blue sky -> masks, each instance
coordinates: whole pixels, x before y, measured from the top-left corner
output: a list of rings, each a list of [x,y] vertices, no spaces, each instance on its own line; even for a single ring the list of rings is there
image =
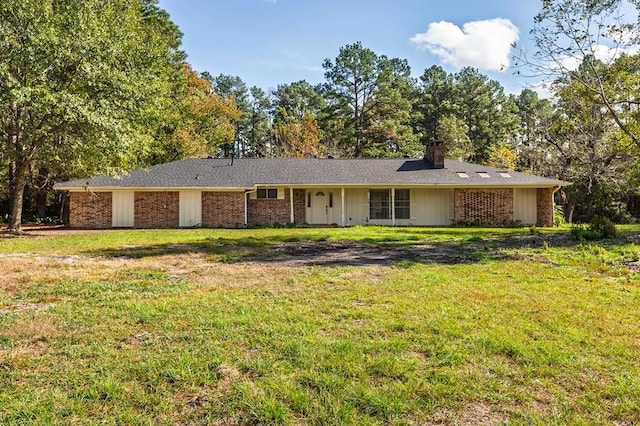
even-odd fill
[[[325,58],[334,59],[342,46],[359,41],[377,53],[408,60],[415,78],[433,64],[442,65],[448,72],[455,72],[465,65],[473,66],[502,84],[507,92],[517,93],[531,81],[513,74],[510,43],[517,40],[518,46],[532,50],[528,35],[534,16],[541,7],[542,0],[254,0],[160,0],[160,6],[165,9],[184,34],[183,47],[196,71],[240,76],[249,86],[254,85],[267,90],[282,84],[304,79],[313,84],[324,81],[322,63]]]

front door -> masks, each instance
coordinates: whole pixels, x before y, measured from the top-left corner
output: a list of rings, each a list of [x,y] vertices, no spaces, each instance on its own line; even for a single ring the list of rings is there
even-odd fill
[[[329,192],[322,190],[315,190],[310,192],[311,204],[311,217],[310,224],[323,225],[329,224],[330,204]]]

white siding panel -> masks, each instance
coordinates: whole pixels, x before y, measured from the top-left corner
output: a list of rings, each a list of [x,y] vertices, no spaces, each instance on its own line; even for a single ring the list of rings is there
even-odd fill
[[[519,221],[523,224],[528,225],[537,223],[537,189],[523,188],[525,189],[514,189],[514,220]]]
[[[368,189],[345,189],[345,195],[346,213],[345,217],[346,221],[346,225],[360,225],[368,223],[369,210],[368,193]]]
[[[411,224],[422,226],[444,226],[451,225],[453,218],[453,189],[415,189],[411,191]]]
[[[179,200],[179,227],[190,227],[200,225],[202,222],[202,202],[201,204],[202,196],[201,191],[180,191]]]
[[[112,191],[112,227],[134,227],[134,191]]]

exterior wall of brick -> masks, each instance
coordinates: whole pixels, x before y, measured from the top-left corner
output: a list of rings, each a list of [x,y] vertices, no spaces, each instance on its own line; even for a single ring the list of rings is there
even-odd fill
[[[294,189],[293,191],[294,201],[294,217],[296,225],[301,225],[305,223],[306,219],[306,191],[303,189]]]
[[[514,206],[513,189],[454,189],[454,223],[480,224],[497,226],[512,223],[514,216]]]
[[[164,191],[160,192],[135,192],[134,227],[139,228],[177,228],[179,225],[179,192],[175,191]]]
[[[454,223],[474,223],[498,226],[511,223],[514,218],[514,202],[513,189],[454,189]],[[162,192],[135,192],[134,226],[138,228],[177,228],[179,224],[179,191],[164,191]],[[110,228],[112,224],[112,192],[69,192],[70,210],[70,226],[75,227],[98,228]],[[203,191],[202,196],[202,221],[204,225],[215,227],[236,227],[244,225],[244,192],[219,192]],[[284,199],[248,199],[248,220],[250,224],[272,225],[276,223],[288,224],[291,219],[290,188],[285,188]],[[537,226],[553,226],[553,188],[538,188],[537,193]],[[306,202],[304,189],[294,189],[293,196],[294,218],[296,224],[301,225],[306,221]]]
[[[245,209],[244,200],[245,196],[243,192],[205,192],[202,192],[202,222],[204,226],[215,227],[225,227],[229,228],[238,227],[243,227],[245,222],[244,207]]]
[[[284,188],[284,199],[248,199],[248,224],[272,225],[276,223],[289,224],[291,220],[290,188]],[[294,189],[294,217],[295,223],[300,224],[304,223],[305,211],[305,190]]]
[[[549,227],[554,225],[554,202],[553,198],[554,188],[537,188],[537,226],[545,226]]]
[[[75,227],[98,228],[108,228],[112,226],[112,192],[69,192],[70,218],[70,226]]]

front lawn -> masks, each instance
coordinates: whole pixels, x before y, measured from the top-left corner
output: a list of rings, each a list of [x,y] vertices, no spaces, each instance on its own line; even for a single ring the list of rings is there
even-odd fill
[[[0,239],[0,424],[436,424],[640,424],[640,266],[639,227],[626,227],[618,240],[584,244],[568,239],[568,229],[500,229],[355,227],[346,229],[168,230],[106,231]]]

